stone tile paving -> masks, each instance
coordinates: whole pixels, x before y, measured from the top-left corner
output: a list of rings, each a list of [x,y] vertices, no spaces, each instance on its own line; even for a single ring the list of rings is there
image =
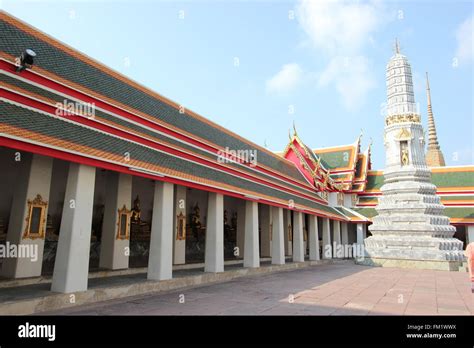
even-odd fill
[[[239,278],[228,282],[161,293],[126,298],[61,310],[45,314],[104,315],[474,315],[474,295],[471,291],[467,273],[441,271],[367,267],[348,263],[320,265],[303,269],[257,276]]]

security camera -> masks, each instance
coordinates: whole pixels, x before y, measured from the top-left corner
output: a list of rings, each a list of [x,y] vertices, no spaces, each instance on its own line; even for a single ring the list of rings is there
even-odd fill
[[[31,49],[27,49],[17,58],[16,63],[17,61],[17,67],[16,72],[18,73],[26,69],[27,68],[32,68],[32,67],[34,63],[34,57],[36,57],[36,53],[32,50]]]

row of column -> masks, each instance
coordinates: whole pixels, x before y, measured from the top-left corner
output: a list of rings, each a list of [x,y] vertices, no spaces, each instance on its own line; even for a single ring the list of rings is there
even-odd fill
[[[94,190],[96,168],[70,162],[66,188],[51,290],[66,293],[87,290]],[[272,264],[285,264],[285,252],[292,250],[294,262],[304,262],[306,248],[303,235],[304,213],[293,211],[293,237],[290,245],[287,226],[291,223],[291,211],[262,204],[260,225],[262,232],[259,236],[259,203],[252,201],[246,201],[238,207],[237,244],[243,255],[244,267],[260,267],[260,249],[263,256],[271,256]],[[44,201],[49,201],[53,158],[33,155],[30,162],[23,165],[19,178],[21,183],[14,195],[7,238],[10,243],[38,244],[39,252],[37,263],[27,259],[6,259],[2,269],[3,276],[16,278],[41,275],[44,239],[23,239],[22,234],[25,229],[26,203],[28,198],[39,194]],[[186,194],[185,188],[178,187],[175,198],[173,184],[155,181],[148,268],[148,279],[163,280],[172,278],[173,261],[184,264],[184,244],[174,238],[176,227],[176,216],[180,208],[176,203],[179,197]],[[108,269],[123,269],[129,267],[129,238],[120,238],[119,214],[131,208],[132,190],[132,176],[109,171],[106,183],[106,191],[100,260],[100,267]],[[222,194],[209,192],[205,252],[205,272],[224,272],[224,198]],[[309,260],[320,260],[318,221],[316,216],[308,215]],[[347,224],[340,225],[339,221],[333,221],[333,241],[337,244],[348,244]],[[331,245],[330,220],[324,217],[322,221],[323,246]],[[362,242],[363,235],[359,236],[359,225],[357,235],[358,242]],[[326,255],[323,247],[323,258],[329,258],[333,255]]]

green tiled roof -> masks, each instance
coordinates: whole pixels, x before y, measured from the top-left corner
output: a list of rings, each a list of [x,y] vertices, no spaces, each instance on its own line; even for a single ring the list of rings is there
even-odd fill
[[[384,178],[383,174],[379,174],[381,175],[367,175],[367,179],[366,190],[380,190],[380,189],[384,182]]]
[[[446,207],[443,212],[443,214],[444,214],[451,218],[469,218],[474,219],[474,207]]]
[[[436,188],[451,187],[470,187],[474,186],[474,172],[464,171],[456,171],[438,172],[434,171],[436,172],[432,172],[432,183],[438,187]],[[366,190],[370,190],[379,189],[383,184],[384,179],[383,174],[378,175],[368,175],[367,178],[368,182],[367,183]]]
[[[153,138],[159,142],[164,141],[176,146],[183,148],[191,152],[213,160],[217,160],[217,154],[213,154],[185,144],[147,128],[135,124],[101,111],[99,110],[95,110],[95,116],[102,118],[128,128],[135,131],[143,133]],[[0,81],[42,96],[60,103],[73,101],[63,96],[43,89],[36,86],[8,76],[0,73]],[[301,188],[287,181],[270,176],[264,173],[254,171],[246,166],[243,166],[232,162],[228,162],[227,165],[243,171],[249,174],[257,175],[264,179],[276,182],[281,185],[282,184],[300,192],[302,192]],[[304,190],[305,195],[309,193]]]
[[[362,215],[368,218],[371,218],[377,215],[375,208],[353,208],[353,210]]]
[[[316,154],[320,157],[323,164],[326,168],[332,169],[336,168],[347,167],[349,164],[350,155],[350,151],[345,150],[347,151],[339,151],[322,153],[318,153]]]
[[[352,209],[345,207],[335,207],[340,213],[350,218],[350,219],[354,219],[361,220],[361,217],[355,214],[354,211],[357,209],[351,208]]]
[[[454,171],[450,172],[432,172],[432,183],[435,184],[438,188],[447,187],[465,187],[474,186],[474,172],[467,172]]]
[[[458,195],[440,195],[441,199],[444,201],[456,201],[461,200],[466,201],[470,201],[474,202],[474,195],[466,195],[462,196]]]
[[[340,174],[331,174],[330,177],[336,180],[341,178],[345,178],[347,175],[347,173],[344,173]]]
[[[442,213],[450,218],[469,218],[474,219],[474,207],[445,207]],[[360,214],[365,216],[371,218],[377,215],[375,208],[354,208],[354,210]]]
[[[253,182],[216,170],[183,160],[156,150],[90,129],[55,118],[14,105],[1,102],[0,107],[1,123],[13,126],[78,144],[122,156],[127,152],[131,155],[131,160],[137,160],[186,173],[191,173],[195,176],[216,181],[262,194],[285,200],[292,200],[297,204],[301,204],[312,208],[339,215],[333,208],[320,204],[311,200],[299,197]]]
[[[371,196],[360,196],[358,199],[358,203],[366,203],[375,201],[376,202],[378,201],[377,197]]]
[[[222,148],[228,147],[235,150],[258,150],[258,161],[262,164],[301,181],[306,182],[304,178],[294,165],[282,159],[263,151],[250,143],[245,142],[232,135],[226,133],[213,126],[186,114],[180,114],[179,110],[144,92],[123,82],[93,66],[86,63],[70,55],[48,43],[44,42],[0,19],[0,31],[2,35],[0,42],[0,50],[17,57],[27,47],[33,49],[37,54],[35,65],[66,79],[126,105],[218,145]]]

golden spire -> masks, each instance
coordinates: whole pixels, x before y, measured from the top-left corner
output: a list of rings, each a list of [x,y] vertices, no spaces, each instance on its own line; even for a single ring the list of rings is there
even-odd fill
[[[426,83],[427,95],[428,129],[428,150],[426,156],[427,166],[445,166],[444,156],[441,151],[437,136],[436,128],[433,114],[432,110],[430,90],[428,75],[426,71]]]

